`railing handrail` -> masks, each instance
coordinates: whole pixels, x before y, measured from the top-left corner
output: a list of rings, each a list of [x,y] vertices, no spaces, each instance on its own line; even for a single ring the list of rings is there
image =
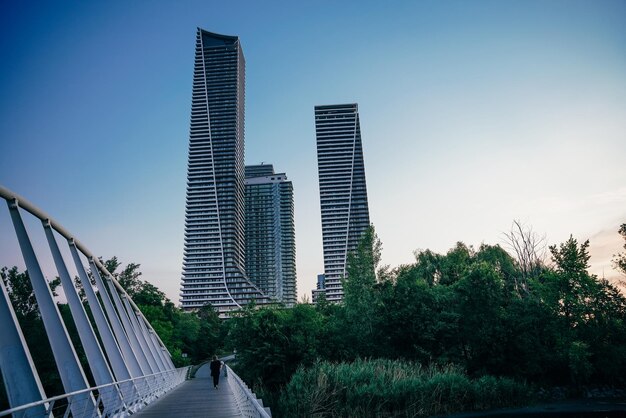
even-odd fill
[[[254,395],[252,391],[245,385],[241,379],[228,365],[224,363],[224,365],[227,369],[229,378],[234,376],[234,380],[244,393],[246,393],[248,399],[262,418],[271,418],[271,415],[267,413],[267,412]]]
[[[44,211],[23,197],[5,187],[0,184],[0,196],[8,201],[16,200],[19,207],[30,213],[42,221],[47,221],[54,230],[69,241],[73,242],[77,249],[94,262],[96,266],[106,273],[120,293],[125,295],[133,308],[143,319],[147,323],[148,327],[154,331],[152,327],[141,311],[126,291],[106,268],[97,257],[96,257],[72,234],[58,222]],[[154,334],[161,344],[171,357],[171,354],[156,332]]]
[[[89,392],[130,382],[132,382],[148,378],[183,370],[184,369],[189,369],[191,366],[187,366],[179,368],[168,370],[161,372],[152,374],[114,382],[104,385],[96,386],[65,394],[59,395],[38,401],[22,405],[8,410],[0,411],[0,417],[9,415],[15,412],[58,401],[67,398]]]

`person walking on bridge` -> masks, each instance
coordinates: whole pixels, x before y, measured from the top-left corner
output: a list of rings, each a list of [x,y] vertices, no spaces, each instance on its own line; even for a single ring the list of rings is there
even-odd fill
[[[214,389],[218,389],[220,372],[223,363],[219,360],[218,359],[217,355],[214,355],[212,360],[210,364],[211,375],[213,378]]]

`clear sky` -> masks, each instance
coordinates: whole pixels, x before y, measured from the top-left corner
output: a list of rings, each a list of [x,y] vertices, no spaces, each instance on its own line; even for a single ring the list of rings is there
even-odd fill
[[[182,1],[30,2],[0,1],[0,183],[32,201],[67,227],[97,255],[140,263],[145,276],[177,301],[182,262],[186,161],[196,27],[241,38],[246,59],[246,163],[268,162],[289,175],[295,190],[298,292],[309,295],[323,269],[313,105],[352,102],[359,103],[371,218],[383,243],[383,262],[394,266],[413,261],[413,250],[429,248],[442,253],[461,240],[468,244],[499,243],[515,218],[546,235],[549,243],[563,242],[571,233],[580,240],[591,238],[595,271],[611,277],[610,256],[621,249],[617,229],[626,218],[626,1],[342,1]],[[0,265],[22,264],[10,238],[0,240]],[[0,236],[7,237],[7,210],[0,208]]]

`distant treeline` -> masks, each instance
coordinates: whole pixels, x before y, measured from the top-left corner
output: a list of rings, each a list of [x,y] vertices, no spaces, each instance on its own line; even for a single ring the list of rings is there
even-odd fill
[[[542,240],[518,223],[508,236],[515,258],[498,245],[482,245],[476,250],[460,242],[444,255],[427,250],[416,252],[416,263],[391,269],[378,267],[381,245],[372,229],[368,231],[358,248],[349,258],[347,278],[344,282],[344,303],[339,305],[322,302],[314,307],[300,303],[293,309],[249,309],[228,323],[228,345],[237,349],[237,372],[262,392],[276,416],[406,416],[454,412],[449,410],[483,409],[528,402],[529,387],[566,386],[575,392],[587,385],[626,385],[626,299],[614,285],[588,273],[588,242],[579,243],[571,237],[566,242],[548,248],[549,257],[542,257]],[[626,251],[614,259],[617,269],[626,274]],[[435,401],[429,390],[435,390],[444,397]],[[368,359],[389,359],[397,362],[386,363]],[[626,224],[619,230],[626,240]]]

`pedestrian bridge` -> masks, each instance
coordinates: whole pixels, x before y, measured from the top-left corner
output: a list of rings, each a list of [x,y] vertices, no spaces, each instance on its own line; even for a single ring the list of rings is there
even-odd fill
[[[0,416],[30,417],[125,417],[130,415],[148,417],[271,417],[270,413],[233,371],[225,364],[218,391],[213,388],[207,365],[202,365],[191,379],[191,367],[175,368],[168,350],[133,300],[100,261],[70,232],[36,206],[0,185],[0,199],[6,202],[13,228],[28,275],[63,388],[64,394],[52,397],[46,395],[12,303],[4,280],[0,280],[0,368],[9,408],[0,412]],[[87,370],[78,358],[76,342],[71,339],[40,263],[43,247],[33,243],[33,224],[39,224],[39,235],[45,238],[45,256],[53,261],[86,359]],[[84,301],[72,281],[69,265],[76,272],[84,292]],[[95,386],[88,384],[87,371],[93,376]]]
[[[226,365],[220,379],[219,389],[213,389],[213,383],[208,364],[204,364],[197,372],[194,379],[187,380],[162,398],[143,409],[134,416],[138,418],[156,418],[176,416],[194,418],[220,418],[249,417],[272,417],[268,408],[264,408],[261,400],[257,400],[253,395],[249,394],[249,390],[237,375]]]

